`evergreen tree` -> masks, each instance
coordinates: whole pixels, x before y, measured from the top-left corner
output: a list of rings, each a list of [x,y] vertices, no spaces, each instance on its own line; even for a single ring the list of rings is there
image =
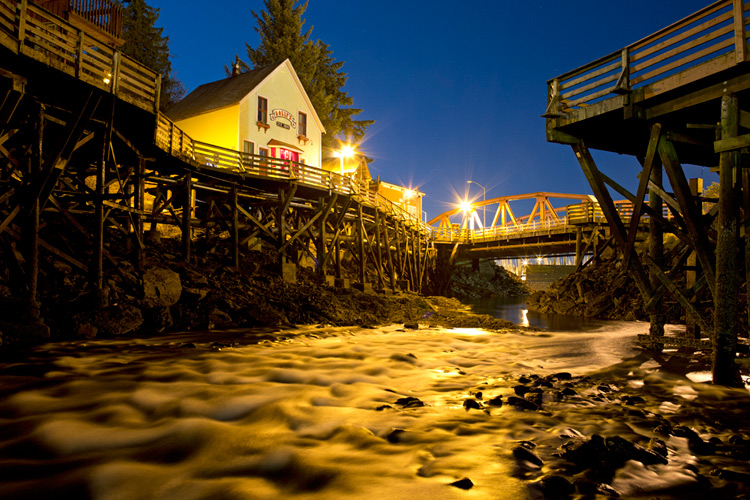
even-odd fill
[[[342,70],[344,62],[335,60],[331,48],[319,40],[314,42],[310,39],[312,27],[304,31],[305,22],[302,18],[308,4],[307,0],[300,5],[297,0],[264,0],[265,10],[260,13],[252,12],[257,24],[255,29],[260,37],[260,44],[256,49],[246,44],[249,61],[254,68],[261,67],[289,58],[327,132],[323,137],[323,146],[329,148],[338,148],[340,140],[360,142],[367,128],[373,121],[352,119],[363,110],[349,107],[353,104],[353,99],[342,89],[348,78]]]
[[[121,50],[125,54],[160,73],[162,79],[161,84],[160,109],[180,100],[186,91],[181,82],[173,77],[168,44],[169,38],[162,35],[163,28],[157,28],[156,23],[159,16],[159,9],[153,8],[146,4],[145,0],[123,0],[123,19],[122,36],[125,42]]]

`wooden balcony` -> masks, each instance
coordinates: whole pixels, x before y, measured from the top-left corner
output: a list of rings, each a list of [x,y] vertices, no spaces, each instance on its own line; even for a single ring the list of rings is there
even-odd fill
[[[110,0],[29,0],[67,21],[72,25],[91,35],[101,39],[114,46],[120,46],[125,42],[122,38],[122,11],[120,6],[117,2]]]
[[[106,40],[74,25],[35,3],[25,1],[0,0],[0,44],[15,54],[25,56],[115,95],[119,98],[140,108],[155,113],[158,109],[161,76],[157,72],[121,53]],[[70,0],[70,5],[96,3],[79,0]]]
[[[649,129],[642,124],[655,120],[693,125],[694,141],[710,143],[714,140],[712,127],[718,122],[717,106],[708,104],[727,92],[740,93],[749,89],[747,28],[750,0],[721,0],[643,39],[590,63],[549,80],[545,113],[548,141],[569,144],[583,138],[589,147],[638,156],[644,155]],[[690,163],[711,166],[715,161],[715,155],[692,151]],[[703,128],[705,137],[694,131]]]

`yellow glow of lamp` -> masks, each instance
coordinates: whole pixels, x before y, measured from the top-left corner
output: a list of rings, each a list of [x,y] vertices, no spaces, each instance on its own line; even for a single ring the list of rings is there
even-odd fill
[[[344,173],[344,158],[349,158],[355,155],[355,149],[351,144],[346,144],[339,150],[334,152],[335,156],[339,156],[340,162],[340,173],[343,177]]]
[[[461,201],[460,207],[463,212],[468,213],[472,212],[474,209],[473,205],[467,201],[463,201],[462,203]]]

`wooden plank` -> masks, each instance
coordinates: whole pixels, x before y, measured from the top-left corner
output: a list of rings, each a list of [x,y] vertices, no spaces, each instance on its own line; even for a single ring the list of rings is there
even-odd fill
[[[632,67],[632,72],[635,73],[659,64],[681,53],[686,53],[690,50],[703,44],[721,37],[733,31],[731,26],[724,27],[688,42],[673,49],[663,53],[654,58],[648,59],[641,63]]]
[[[688,55],[682,58],[662,66],[652,71],[632,79],[632,83],[634,86],[641,82],[654,78],[673,69],[683,66],[689,63],[705,57],[709,55],[732,46],[734,42],[733,40],[724,40],[697,52]],[[698,66],[700,69],[701,65]]]
[[[566,99],[582,94],[588,91],[602,86],[608,83],[618,80],[619,74],[614,74],[591,83],[582,87],[577,88],[569,92],[561,94],[561,98]],[[619,64],[617,67],[619,68]]]
[[[725,139],[718,140],[714,142],[714,152],[719,153],[750,147],[750,134],[747,134],[739,136],[733,137],[729,137]]]
[[[565,83],[559,85],[558,90],[558,95],[560,90],[573,87],[579,84],[592,79],[598,76],[608,73],[617,69],[621,68],[621,62],[619,60],[615,62],[606,66],[601,67],[599,70],[593,71],[573,80],[565,81]]]
[[[734,0],[733,3],[734,25],[733,24],[734,32],[735,57],[736,63],[739,63],[747,61],[748,55],[745,30],[746,21],[744,15],[744,0]]]
[[[643,59],[651,55],[701,32],[718,25],[732,18],[732,12],[726,12],[686,31],[682,32],[675,36],[664,41],[637,52],[632,55],[631,62]],[[723,34],[729,33],[732,29],[731,25],[718,29]],[[659,57],[660,61],[677,53],[673,49],[670,56],[664,57],[663,53]]]

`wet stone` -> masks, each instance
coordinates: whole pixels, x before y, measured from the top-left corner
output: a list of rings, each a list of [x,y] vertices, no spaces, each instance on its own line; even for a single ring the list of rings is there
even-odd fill
[[[395,429],[390,432],[386,438],[389,443],[394,444],[400,443],[404,435],[407,431],[403,429]]]
[[[558,499],[567,498],[575,492],[575,489],[568,479],[559,475],[548,475],[539,480],[535,485],[542,493],[545,499]]]
[[[503,405],[503,403],[502,396],[496,396],[488,401],[488,405],[495,406],[499,407]]]
[[[419,399],[414,397],[409,396],[409,397],[400,398],[394,403],[401,406],[404,408],[410,408],[421,407],[425,406],[423,402]]]
[[[508,398],[507,403],[508,404],[520,409],[527,410],[535,411],[539,409],[538,406],[534,403],[525,399],[520,398],[512,396]]]
[[[529,392],[530,388],[524,385],[518,385],[513,388],[516,395],[519,396],[523,397],[527,392]]]
[[[467,411],[471,409],[481,409],[480,405],[476,400],[472,399],[465,399],[463,403],[463,406]]]
[[[522,442],[520,445],[513,448],[512,453],[515,459],[520,463],[524,465],[536,467],[542,467],[544,463],[542,459],[533,451],[534,444],[529,442]]]
[[[471,489],[474,485],[472,481],[469,478],[465,477],[452,483],[450,483],[450,485],[460,489],[467,490]]]
[[[379,406],[374,410],[377,411],[382,411],[388,409],[393,409],[392,406],[385,404],[380,406]]]

